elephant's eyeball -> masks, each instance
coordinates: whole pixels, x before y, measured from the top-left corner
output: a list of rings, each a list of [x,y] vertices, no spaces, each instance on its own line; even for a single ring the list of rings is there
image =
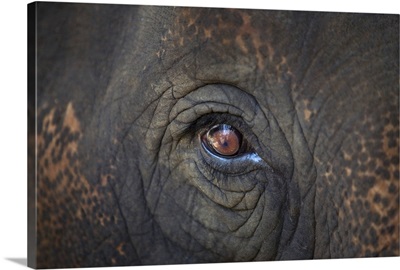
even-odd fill
[[[232,126],[225,124],[220,124],[212,127],[203,135],[202,139],[204,143],[216,153],[222,156],[229,156],[227,157],[235,156],[239,151],[241,147],[242,143],[242,134]]]

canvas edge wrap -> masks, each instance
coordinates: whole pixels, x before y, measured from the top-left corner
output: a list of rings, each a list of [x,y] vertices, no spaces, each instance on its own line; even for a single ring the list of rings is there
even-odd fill
[[[28,216],[27,233],[28,237],[27,252],[27,267],[36,268],[37,240],[37,232],[36,228],[37,223],[36,206],[36,170],[37,166],[36,143],[36,128],[37,124],[36,111],[36,59],[36,45],[37,3],[31,3],[27,5],[27,23],[28,21],[27,29],[27,35],[28,47],[27,52],[28,68],[27,72],[28,102],[28,128],[27,126],[28,134],[28,175],[27,179],[28,183],[28,198],[27,202]]]

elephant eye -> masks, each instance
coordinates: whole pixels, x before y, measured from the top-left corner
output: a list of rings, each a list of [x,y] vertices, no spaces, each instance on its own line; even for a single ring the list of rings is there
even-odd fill
[[[228,158],[237,156],[241,151],[243,144],[243,136],[238,130],[231,126],[227,124],[219,124],[212,127],[205,132],[202,137],[203,146],[207,148],[209,151],[222,157]]]

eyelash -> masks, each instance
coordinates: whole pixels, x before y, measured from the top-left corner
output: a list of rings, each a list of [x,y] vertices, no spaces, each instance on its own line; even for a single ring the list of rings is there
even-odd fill
[[[183,136],[190,136],[192,140],[196,138],[200,134],[204,134],[207,130],[216,125],[221,124],[226,124],[231,126],[238,130],[242,134],[243,138],[247,138],[247,131],[251,128],[239,117],[241,116],[228,115],[221,113],[215,113],[211,114],[207,114],[199,118],[193,123],[183,131]]]

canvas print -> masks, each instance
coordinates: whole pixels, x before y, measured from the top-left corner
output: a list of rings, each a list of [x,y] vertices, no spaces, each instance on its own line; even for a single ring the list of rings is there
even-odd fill
[[[399,256],[399,15],[265,10],[37,2],[28,5],[28,33],[29,197],[28,265],[35,268],[148,265]]]

